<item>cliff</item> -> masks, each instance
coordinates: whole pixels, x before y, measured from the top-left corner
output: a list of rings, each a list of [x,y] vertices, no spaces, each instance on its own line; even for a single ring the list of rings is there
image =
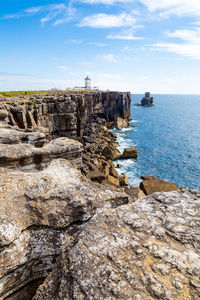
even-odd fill
[[[47,300],[129,299],[142,300],[161,299],[178,300],[186,299],[197,300],[200,296],[200,256],[199,223],[200,193],[184,189],[166,193],[156,193],[138,200],[133,192],[123,187],[127,184],[126,177],[120,178],[114,168],[112,160],[120,155],[116,148],[115,136],[106,129],[116,124],[126,126],[130,116],[130,93],[109,92],[77,95],[60,94],[22,99],[5,99],[0,102],[0,273],[0,299],[17,300]]]
[[[130,93],[108,92],[97,93],[88,93],[79,95],[75,94],[67,95],[69,94],[60,94],[53,96],[45,96],[42,98],[38,96],[32,97],[25,99],[13,99],[4,101],[0,101],[0,118],[6,119],[7,124],[27,131],[38,131],[43,132],[51,139],[63,136],[80,140],[90,124],[93,118],[98,117],[105,118],[106,122],[116,121],[117,117],[120,117],[124,119],[129,119],[130,115],[130,104],[131,98]]]

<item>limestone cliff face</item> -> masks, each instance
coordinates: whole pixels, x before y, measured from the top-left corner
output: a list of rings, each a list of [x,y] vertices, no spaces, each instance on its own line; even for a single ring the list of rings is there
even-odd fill
[[[89,134],[88,129],[95,118],[101,117],[110,122],[114,121],[119,117],[129,120],[130,114],[130,93],[109,92],[78,95],[61,94],[56,96],[46,96],[41,99],[37,97],[26,99],[15,99],[0,101],[0,240],[0,299],[8,299],[17,300],[22,299],[30,300],[35,293],[36,289],[52,269],[57,258],[74,236],[95,213],[98,208],[107,207],[115,207],[132,201],[123,190],[117,190],[113,187],[97,185],[82,175],[78,170],[82,165],[82,158],[83,146],[80,142],[85,134]]]
[[[8,112],[7,117],[7,123],[12,126],[16,126],[21,129],[44,131],[51,138],[63,136],[81,140],[84,133],[94,117],[99,116],[104,118],[108,121],[115,121],[119,117],[126,119],[129,119],[130,115],[130,104],[131,98],[130,93],[126,92],[121,93],[119,92],[98,92],[96,93],[88,93],[80,95],[72,94],[71,95],[65,94],[58,94],[57,96],[33,97],[26,100],[22,99],[16,102],[13,100],[4,104],[0,104],[0,109],[3,109]]]

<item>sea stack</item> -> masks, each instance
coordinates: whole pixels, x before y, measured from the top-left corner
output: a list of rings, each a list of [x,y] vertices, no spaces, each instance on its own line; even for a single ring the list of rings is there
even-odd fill
[[[142,106],[153,106],[154,105],[153,102],[153,96],[152,98],[150,92],[145,92],[145,96],[142,98],[141,103]]]

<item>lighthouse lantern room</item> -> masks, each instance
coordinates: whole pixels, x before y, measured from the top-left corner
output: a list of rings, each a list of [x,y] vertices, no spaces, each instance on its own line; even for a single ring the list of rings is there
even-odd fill
[[[85,79],[85,88],[87,89],[91,89],[91,80],[88,75]]]

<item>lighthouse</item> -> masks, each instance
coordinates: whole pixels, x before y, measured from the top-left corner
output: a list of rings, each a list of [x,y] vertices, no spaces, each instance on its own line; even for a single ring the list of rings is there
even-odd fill
[[[88,75],[85,79],[85,89],[91,89],[91,80]]]

